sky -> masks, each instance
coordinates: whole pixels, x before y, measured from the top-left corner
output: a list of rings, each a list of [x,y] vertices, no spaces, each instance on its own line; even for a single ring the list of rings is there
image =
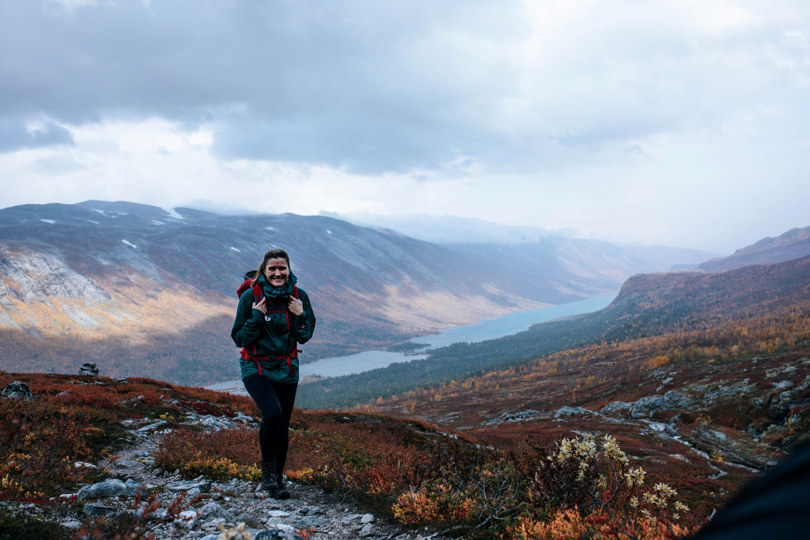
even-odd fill
[[[582,237],[703,249],[723,253],[810,223],[810,4],[804,0],[622,0],[454,1],[346,0],[0,0],[0,208],[31,203],[125,200],[165,207],[189,206],[225,212],[326,214],[368,223],[400,223],[419,216],[471,218],[509,226],[572,230]]]

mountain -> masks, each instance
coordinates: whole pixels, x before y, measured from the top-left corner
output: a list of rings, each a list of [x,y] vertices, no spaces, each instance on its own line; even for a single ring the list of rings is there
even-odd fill
[[[301,285],[310,294],[319,320],[315,338],[304,347],[303,361],[388,346],[413,336],[514,311],[615,293],[624,278],[641,270],[668,268],[675,260],[685,263],[705,260],[705,253],[661,248],[629,248],[597,242],[560,238],[518,246],[442,246],[388,232],[365,228],[324,216],[273,215],[229,216],[186,208],[169,210],[125,202],[89,201],[77,204],[26,205],[0,210],[0,337],[4,369],[49,372],[75,372],[84,361],[98,362],[103,374],[148,376],[185,384],[211,383],[234,377],[236,352],[229,336],[236,301],[235,292],[244,272],[255,268],[266,248],[286,247]]]
[[[754,244],[738,250],[730,256],[722,258],[715,258],[699,265],[699,268],[711,271],[722,271],[757,264],[771,264],[799,258],[810,255],[810,227],[793,229],[775,238],[768,237],[759,241]]]

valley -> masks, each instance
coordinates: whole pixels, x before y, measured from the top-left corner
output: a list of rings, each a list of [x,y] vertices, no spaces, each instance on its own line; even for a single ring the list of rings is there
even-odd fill
[[[25,205],[0,210],[0,346],[3,369],[55,373],[75,373],[84,361],[97,362],[108,376],[146,376],[183,384],[209,384],[231,379],[237,351],[230,338],[236,291],[244,272],[255,268],[266,248],[284,247],[291,253],[293,270],[313,301],[318,322],[315,338],[305,347],[302,362],[385,348],[410,338],[510,313],[616,293],[625,278],[640,272],[666,270],[675,264],[698,263],[709,256],[697,250],[616,246],[605,242],[558,237],[512,246],[473,244],[459,246],[434,244],[321,216],[300,216],[292,214],[228,216],[186,208],[166,209],[124,202],[88,201],[76,204]]]

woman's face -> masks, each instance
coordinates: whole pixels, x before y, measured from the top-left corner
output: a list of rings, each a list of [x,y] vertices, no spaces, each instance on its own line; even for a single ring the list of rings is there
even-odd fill
[[[271,286],[276,287],[282,287],[286,282],[290,273],[289,266],[284,258],[272,258],[267,261],[264,271],[266,278]]]

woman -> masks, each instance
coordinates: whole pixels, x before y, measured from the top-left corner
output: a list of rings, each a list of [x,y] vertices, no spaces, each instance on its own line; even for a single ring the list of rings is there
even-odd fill
[[[298,383],[298,343],[305,343],[311,338],[316,321],[308,295],[296,286],[297,279],[291,270],[289,256],[284,250],[274,249],[265,254],[250,287],[240,297],[231,336],[237,345],[243,347],[240,361],[241,375],[244,386],[261,411],[262,417],[259,436],[262,458],[262,485],[274,498],[285,499],[291,496],[284,487],[282,476],[288,448],[288,429]]]

